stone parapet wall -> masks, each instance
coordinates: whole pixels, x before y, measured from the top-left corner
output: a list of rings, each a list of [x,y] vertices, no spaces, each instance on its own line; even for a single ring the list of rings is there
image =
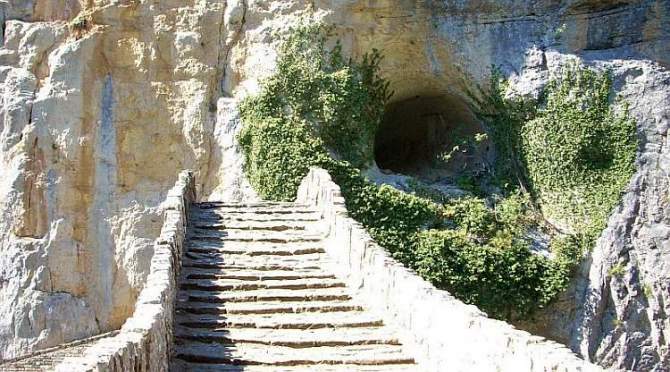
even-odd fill
[[[386,250],[376,244],[361,225],[349,217],[339,188],[324,169],[313,168],[302,182],[298,192],[297,202],[316,206],[321,213],[326,230],[325,249],[334,261],[333,270],[354,288],[359,288],[373,310],[384,316],[386,321],[398,327],[403,334],[403,342],[412,345],[414,355],[425,371],[464,371],[601,371],[602,369],[581,359],[562,345],[517,329],[505,322],[492,319],[473,305],[468,305],[455,298],[445,291],[439,290],[393,259]]]
[[[134,313],[124,324],[116,336],[99,340],[85,350],[82,356],[67,358],[55,367],[56,371],[70,372],[77,371],[167,371],[170,352],[172,345],[173,319],[175,295],[177,290],[176,281],[180,267],[180,259],[183,249],[189,207],[196,197],[194,177],[190,171],[183,171],[175,185],[168,193],[163,206],[163,224],[160,236],[154,241],[154,252],[149,273],[144,287],[137,298]]]

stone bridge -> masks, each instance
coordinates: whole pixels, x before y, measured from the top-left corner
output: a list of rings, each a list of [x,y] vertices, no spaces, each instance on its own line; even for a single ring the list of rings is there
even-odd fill
[[[392,259],[385,250],[374,242],[360,225],[348,217],[339,188],[323,169],[312,169],[302,183],[295,203],[228,204],[221,202],[198,203],[192,174],[184,171],[166,199],[162,232],[155,242],[150,274],[137,300],[134,313],[120,330],[50,349],[0,365],[0,371],[394,371],[598,371],[602,369],[580,359],[564,346],[516,329],[507,323],[491,319],[474,306],[464,304],[446,292],[437,289]]]

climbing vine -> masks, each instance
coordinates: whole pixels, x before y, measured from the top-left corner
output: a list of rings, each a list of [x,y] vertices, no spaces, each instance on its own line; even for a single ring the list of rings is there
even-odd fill
[[[522,150],[520,154],[526,168],[531,186],[545,216],[558,222],[572,232],[583,234],[593,241],[605,227],[607,218],[619,200],[635,169],[634,164],[637,147],[636,126],[625,108],[617,114],[610,105],[611,78],[609,73],[598,73],[591,70],[572,66],[564,69],[560,76],[550,81],[544,106],[534,119],[524,124],[521,131]]]
[[[325,46],[331,29],[320,24],[307,24],[293,29],[280,45],[276,73],[264,80],[261,94],[248,99],[242,106],[242,114],[252,122],[272,118],[283,121],[303,121],[310,124],[301,126],[320,140],[327,149],[358,168],[372,162],[374,137],[387,100],[390,96],[389,84],[377,75],[381,54],[376,50],[364,55],[360,64],[343,57],[341,45],[337,42],[331,50]]]
[[[246,99],[240,107],[244,125],[238,139],[245,156],[245,171],[252,185],[262,197],[274,200],[292,200],[302,179],[312,165],[327,169],[342,190],[350,216],[364,225],[373,238],[403,263],[440,288],[447,289],[462,300],[479,306],[493,316],[508,319],[522,318],[545,306],[566,287],[572,270],[585,245],[583,236],[575,233],[554,238],[550,244],[554,259],[532,253],[528,230],[539,229],[536,204],[552,199],[556,189],[548,187],[544,180],[555,174],[538,172],[542,160],[554,155],[537,151],[557,151],[554,137],[542,137],[532,130],[550,132],[554,123],[578,114],[555,113],[563,108],[557,99],[572,104],[561,91],[566,84],[578,90],[592,90],[592,85],[576,85],[569,78],[550,83],[545,108],[524,101],[503,99],[503,88],[496,80],[482,102],[492,109],[480,114],[490,125],[489,134],[500,152],[494,176],[503,187],[497,195],[485,197],[442,198],[415,184],[416,194],[402,192],[389,186],[378,186],[366,180],[359,170],[372,160],[374,137],[390,94],[388,83],[379,76],[380,52],[374,51],[357,61],[345,58],[339,43],[328,49],[329,28],[318,24],[304,24],[294,28],[280,45],[276,73],[263,81],[260,93]],[[597,151],[587,154],[598,164],[617,164],[615,173],[623,179],[630,172],[632,143],[622,147],[607,142],[631,139],[623,131],[597,144]],[[590,125],[611,117],[601,95],[590,94],[598,99],[599,106],[573,126]],[[627,155],[606,158],[596,153],[601,150],[608,152],[625,150]],[[601,178],[581,178],[603,182],[614,178],[601,167],[596,170],[602,174]],[[574,133],[602,134],[610,129],[599,124],[598,129]],[[611,202],[621,185],[606,192]],[[594,82],[607,83],[594,72]],[[551,139],[543,145],[550,149],[538,149],[544,138]],[[630,125],[630,119],[620,119],[619,125]],[[591,101],[581,101],[581,105],[589,105]],[[606,87],[598,85],[603,95]],[[579,163],[581,154],[572,160]],[[581,145],[593,143],[576,141]]]
[[[479,116],[487,122],[498,153],[495,170],[496,183],[514,189],[518,188],[532,195],[534,203],[542,212],[543,216],[572,236],[572,240],[583,248],[590,248],[605,226],[607,218],[620,199],[621,195],[634,172],[637,146],[636,124],[629,114],[625,103],[621,104],[622,109],[618,113],[611,104],[612,79],[609,72],[599,72],[573,64],[562,69],[546,86],[544,96],[537,101],[505,97],[505,84],[495,70],[488,95],[479,100]]]

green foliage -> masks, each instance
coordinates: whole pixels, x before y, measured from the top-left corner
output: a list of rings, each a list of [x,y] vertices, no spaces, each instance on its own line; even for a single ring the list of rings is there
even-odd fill
[[[549,82],[544,96],[537,102],[520,98],[505,98],[506,85],[495,70],[488,93],[482,98],[475,98],[480,108],[478,115],[487,123],[489,134],[498,154],[494,168],[495,182],[509,192],[518,189],[534,198],[521,204],[530,209],[540,209],[544,215],[535,214],[535,219],[540,221],[547,217],[568,227],[570,234],[554,236],[550,249],[554,255],[553,264],[545,269],[542,295],[549,299],[567,286],[570,274],[584,252],[591,248],[605,225],[608,215],[620,199],[620,195],[633,173],[637,144],[635,133],[635,124],[625,109],[617,115],[610,104],[611,78],[609,73],[601,73],[574,65],[565,69]],[[618,276],[623,275],[623,267],[615,266],[609,275]],[[517,201],[508,214],[512,216],[520,216]]]
[[[653,298],[653,290],[651,285],[647,283],[646,282],[643,286],[643,293],[646,299],[649,300]]]
[[[250,100],[243,105],[242,112],[245,118],[245,125],[238,139],[242,149],[246,157],[245,170],[250,182],[262,197],[273,200],[291,201],[295,196],[298,187],[310,166],[329,156],[319,138],[312,135],[312,131],[309,124],[297,118],[271,117],[256,118],[250,115]]]
[[[476,115],[487,124],[488,136],[495,146],[496,158],[494,166],[495,174],[494,184],[497,184],[507,190],[514,190],[519,187],[523,192],[529,192],[527,177],[521,154],[523,145],[521,135],[524,124],[535,117],[537,110],[537,103],[517,97],[506,97],[507,84],[498,70],[493,69],[488,93],[480,97],[471,92],[470,97],[477,103]]]
[[[608,271],[608,275],[612,277],[621,278],[625,273],[625,265],[624,265],[620,263],[611,267]]]
[[[480,106],[486,108],[478,113],[489,124],[493,141],[499,154],[495,170],[501,184],[516,184],[533,195],[535,204],[541,208],[544,216],[566,227],[575,237],[575,241],[581,248],[590,247],[604,227],[609,214],[620,199],[621,194],[633,173],[637,146],[636,127],[624,104],[619,114],[611,106],[611,75],[607,72],[600,72],[570,64],[548,83],[544,97],[538,102],[516,98],[505,98],[505,87],[495,72],[491,83],[490,94],[478,100]]]
[[[411,194],[415,195],[420,198],[430,200],[435,203],[440,204],[444,203],[449,199],[446,195],[438,190],[432,188],[428,186],[422,182],[414,178],[409,178],[407,182],[407,186],[409,189]]]
[[[477,133],[473,135],[461,135],[456,131],[461,128],[461,125],[452,131],[453,140],[454,144],[450,150],[437,154],[437,162],[445,165],[449,163],[457,153],[463,153],[463,154],[476,152],[479,144],[487,139],[489,137],[484,133]]]
[[[418,183],[411,185],[414,194],[405,193],[388,186],[377,186],[367,181],[359,169],[371,160],[373,139],[389,96],[388,85],[378,74],[380,55],[376,50],[358,62],[344,58],[339,44],[327,49],[328,28],[317,25],[300,25],[286,38],[279,50],[277,72],[263,82],[261,92],[243,102],[241,112],[245,125],[238,138],[245,156],[245,171],[252,185],[262,197],[274,200],[292,200],[302,179],[312,165],[326,169],[341,188],[350,216],[360,222],[380,245],[384,246],[399,260],[439,287],[447,289],[463,300],[477,305],[494,316],[510,319],[524,317],[545,306],[567,286],[571,271],[591,239],[589,234],[581,232],[551,240],[551,248],[555,258],[551,260],[531,252],[527,233],[540,219],[529,195],[544,197],[544,183],[530,163],[547,158],[536,154],[535,138],[527,126],[532,124],[549,133],[552,129],[548,127],[557,120],[573,118],[553,111],[564,109],[556,100],[563,97],[560,83],[550,84],[547,108],[540,110],[526,101],[504,99],[499,78],[493,80],[492,93],[481,101],[488,109],[480,113],[489,123],[489,136],[496,146],[499,159],[495,165],[497,183],[505,186],[506,195],[484,198],[480,180],[471,175],[461,180],[478,196],[451,200],[435,195],[432,190]],[[600,150],[580,153],[591,159],[582,166],[603,173],[614,163],[627,162],[611,152],[621,148],[599,139],[590,139]],[[579,123],[586,125],[612,117],[595,115],[605,109],[603,101],[597,100],[600,107]],[[542,151],[552,151],[562,143],[548,142]],[[602,135],[604,129],[583,131]],[[615,138],[629,138],[623,132]],[[578,156],[571,159],[578,163],[583,160]],[[598,93],[586,97],[602,98]],[[590,178],[599,182],[609,178]],[[579,86],[589,91],[592,85]],[[563,80],[573,86],[573,80]]]
[[[565,69],[559,77],[552,80],[547,88],[546,106],[538,112],[535,118],[524,125],[521,134],[523,146],[521,155],[527,169],[532,189],[545,215],[595,240],[605,226],[607,218],[616,204],[635,170],[634,163],[637,148],[636,127],[626,110],[619,114],[615,113],[610,104],[611,79],[609,73],[600,73],[574,66]]]
[[[464,229],[437,231],[433,230],[421,233],[418,250],[417,272],[440,287],[449,289],[453,294],[467,302],[476,304],[485,309],[493,316],[507,319],[527,316],[533,310],[546,304],[557,292],[546,292],[546,281],[555,279],[546,273],[552,272],[552,262],[531,252],[522,240],[512,240],[512,245],[505,247],[498,247],[488,244],[480,245],[472,243]]]
[[[549,260],[528,250],[530,242],[526,232],[534,220],[527,196],[520,193],[514,193],[505,198],[495,198],[493,207],[488,207],[483,199],[474,197],[464,198],[448,202],[445,206],[445,216],[450,222],[450,228],[419,233],[416,267],[418,273],[442,288],[446,288],[461,299],[478,305],[496,317],[511,319],[523,318],[531,314],[535,309],[542,308],[564,289],[568,282],[570,271],[577,257],[573,252],[565,251],[557,254],[556,260]]]
[[[466,233],[480,237],[485,236],[490,236],[497,227],[497,222],[495,218],[495,214],[490,211],[485,204],[485,200],[478,198],[464,198],[456,201],[448,203],[445,207],[445,217],[455,222],[458,226],[463,228]]]
[[[317,23],[297,26],[280,45],[276,73],[263,81],[261,93],[247,100],[242,107],[242,116],[259,121],[269,117],[291,121],[305,121],[327,148],[357,167],[364,166],[372,160],[374,139],[386,102],[390,96],[387,82],[379,77],[377,73],[382,56],[377,50],[365,55],[360,63],[345,59],[339,43],[330,50],[325,45],[331,30]]]
[[[485,193],[482,189],[482,177],[478,177],[471,173],[460,174],[455,180],[456,184],[460,189],[471,193],[478,196],[484,196]]]
[[[334,180],[341,188],[350,216],[365,226],[372,237],[381,245],[388,249],[394,257],[410,267],[415,259],[416,232],[423,228],[434,227],[438,226],[441,222],[439,206],[425,199],[408,194],[386,185],[377,186],[369,182],[361,175],[359,170],[344,162],[331,161],[320,165],[329,171]]]

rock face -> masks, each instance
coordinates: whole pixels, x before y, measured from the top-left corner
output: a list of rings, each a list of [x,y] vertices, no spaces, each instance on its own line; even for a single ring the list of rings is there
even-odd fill
[[[623,82],[621,92],[638,120],[640,136],[642,140],[638,163],[639,171],[633,178],[620,206],[610,218],[609,224],[588,260],[583,266],[582,275],[577,282],[576,317],[570,341],[573,348],[603,364],[637,370],[667,370],[670,366],[670,352],[668,344],[670,325],[670,199],[670,152],[668,139],[670,96],[670,73],[635,62],[628,62],[614,67],[616,76]]]
[[[0,258],[0,359],[120,327],[134,309],[135,300],[144,283],[153,252],[152,243],[160,228],[158,205],[181,169],[192,168],[202,175],[208,164],[220,70],[225,2],[171,1],[156,5],[133,1],[113,2],[95,1],[93,6],[80,5],[78,1],[45,1],[3,2],[4,26],[4,48],[0,51],[3,100],[1,109],[0,198],[1,221]]]
[[[160,230],[159,205],[181,169],[193,169],[202,198],[246,199],[255,197],[241,177],[240,158],[232,138],[240,123],[235,112],[235,101],[258,88],[258,80],[273,70],[275,31],[282,32],[303,16],[331,22],[346,51],[357,57],[374,47],[383,50],[386,57],[382,66],[398,101],[418,96],[447,96],[466,101],[465,91],[487,83],[491,64],[498,65],[519,93],[537,95],[551,73],[573,58],[614,71],[616,91],[627,100],[638,123],[641,144],[637,171],[622,204],[611,217],[609,225],[575,280],[574,290],[560,302],[563,316],[551,316],[552,323],[536,330],[568,344],[586,358],[606,366],[643,370],[667,370],[670,366],[667,330],[670,326],[670,257],[670,152],[667,133],[670,126],[670,48],[670,1],[565,0],[561,1],[473,1],[253,0],[0,0],[0,23],[3,45],[0,51],[0,234],[0,359],[118,328],[133,311],[135,300],[145,281],[152,253],[152,242]],[[622,275],[610,275],[615,264],[624,268]]]

